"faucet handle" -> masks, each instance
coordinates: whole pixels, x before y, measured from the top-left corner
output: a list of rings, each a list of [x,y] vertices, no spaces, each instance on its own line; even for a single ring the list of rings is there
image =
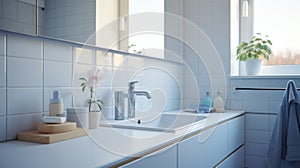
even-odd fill
[[[136,82],[137,83],[139,82],[137,81],[133,81],[129,82],[129,87],[134,87]]]

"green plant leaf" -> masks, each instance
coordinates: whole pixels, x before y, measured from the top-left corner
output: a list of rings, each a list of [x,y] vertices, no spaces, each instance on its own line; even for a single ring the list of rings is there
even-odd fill
[[[83,86],[82,89],[83,93],[85,90],[86,86]]]
[[[83,81],[87,82],[87,79],[86,79],[82,77],[80,78],[79,79],[79,80],[83,80]]]

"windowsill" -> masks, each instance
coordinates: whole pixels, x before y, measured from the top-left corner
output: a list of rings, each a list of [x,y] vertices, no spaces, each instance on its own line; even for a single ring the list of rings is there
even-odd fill
[[[266,75],[250,76],[231,76],[233,75],[229,76],[229,79],[289,79],[294,78],[292,79],[299,78],[300,78],[300,75]]]

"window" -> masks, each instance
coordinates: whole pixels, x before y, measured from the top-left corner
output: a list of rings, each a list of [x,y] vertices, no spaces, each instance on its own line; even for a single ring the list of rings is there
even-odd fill
[[[136,49],[137,50],[142,52],[143,54],[148,55],[155,57],[163,58],[164,56],[164,34],[160,34],[164,32],[164,18],[162,18],[154,22],[156,25],[160,25],[160,31],[158,34],[152,33],[147,32],[132,36],[129,37],[129,46],[134,45],[135,45]],[[164,1],[162,0],[129,0],[129,15],[132,15],[145,12],[164,13]],[[140,24],[129,20],[129,32],[131,32],[131,29],[134,29],[136,25]]]
[[[300,25],[299,21],[300,17],[300,0],[284,0],[286,1],[278,0],[248,0],[249,4],[249,14],[247,18],[240,17],[240,41],[247,40],[251,38],[254,34],[259,33],[269,36],[273,43],[272,49],[273,53],[273,57],[270,58],[270,60],[264,63],[263,71],[263,75],[300,75]],[[240,15],[242,12],[242,6],[243,0],[240,0]],[[239,75],[244,74],[240,70]]]
[[[254,3],[254,10],[253,26],[254,34],[261,33],[269,36],[273,43],[272,49],[273,53],[273,57],[271,57],[269,61],[264,64],[267,65],[291,65],[300,64],[300,25],[299,21],[300,17],[300,0],[287,0],[283,1],[279,0],[256,0]]]

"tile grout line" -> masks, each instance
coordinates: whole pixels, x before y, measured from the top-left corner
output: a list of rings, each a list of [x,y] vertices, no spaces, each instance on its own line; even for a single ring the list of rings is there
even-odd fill
[[[45,91],[44,87],[45,83],[45,48],[44,50],[45,46],[45,42],[43,41],[45,41],[43,38],[42,43],[42,53],[41,51],[42,57],[42,67],[43,65],[42,70],[42,117],[45,116],[44,105],[45,107],[44,103]]]
[[[6,93],[5,98],[6,99],[5,102],[6,105],[5,112],[6,128],[5,133],[5,141],[9,140],[7,139],[8,129],[8,91],[7,87],[8,83],[7,77],[8,79],[7,70],[7,33],[4,33],[4,48],[3,46],[4,50],[4,56],[5,62],[4,60],[5,80],[5,95]]]

